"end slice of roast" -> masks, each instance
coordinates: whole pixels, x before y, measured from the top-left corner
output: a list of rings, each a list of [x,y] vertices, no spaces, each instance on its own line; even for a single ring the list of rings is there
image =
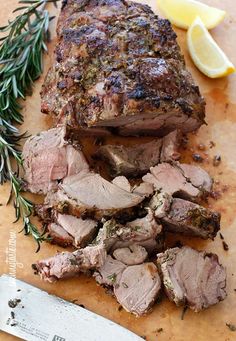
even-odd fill
[[[93,246],[89,246],[83,249],[78,250],[74,252],[65,252],[59,253],[52,257],[44,260],[38,261],[34,266],[42,279],[51,282],[55,282],[56,280],[70,277],[77,276],[81,272],[85,272],[89,270],[93,270],[100,267],[104,264],[106,257],[106,251],[103,245],[97,245]]]
[[[162,273],[165,290],[170,300],[175,302],[178,305],[187,305],[196,312],[209,307],[225,299],[226,295],[226,273],[224,267],[219,263],[217,255],[202,251],[200,252],[188,247],[170,249],[161,254],[157,255],[157,261]]]
[[[54,190],[58,187],[58,182],[67,176],[76,174],[82,171],[89,171],[89,166],[83,154],[79,148],[72,145],[65,139],[66,133],[66,128],[62,127],[57,127],[33,136],[28,139],[24,145],[22,154],[24,162],[23,164],[25,170],[24,179],[26,183],[26,189],[34,193],[40,193],[47,194],[49,190]]]
[[[165,230],[176,233],[178,233],[195,237],[199,237],[205,239],[209,238],[213,240],[220,228],[220,221],[221,215],[217,212],[211,211],[208,209],[194,203],[181,199],[173,198],[171,205],[165,216],[160,219],[163,225]]]
[[[144,182],[153,184],[155,189],[166,193],[175,196],[194,201],[207,193],[211,190],[212,184],[212,180],[207,172],[200,168],[192,165],[163,163],[150,168],[150,173],[148,173],[142,178]]]

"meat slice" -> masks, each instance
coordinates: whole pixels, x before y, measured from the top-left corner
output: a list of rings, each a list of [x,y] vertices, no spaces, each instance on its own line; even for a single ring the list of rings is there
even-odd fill
[[[144,264],[129,266],[125,269],[119,277],[114,286],[114,293],[117,300],[127,311],[139,316],[146,314],[150,309],[158,297],[160,293],[161,287],[161,282],[156,266],[152,263],[144,263]]]
[[[74,239],[64,228],[59,225],[55,223],[49,223],[47,227],[49,234],[49,235],[51,239],[51,243],[59,245],[63,247],[66,247],[71,245],[74,243]]]
[[[180,154],[178,150],[179,147],[181,142],[182,135],[180,131],[178,130],[176,130],[167,135],[162,139],[162,147],[160,157],[160,161],[163,162],[167,162],[176,161],[180,159]]]
[[[188,247],[170,249],[161,254],[157,255],[157,261],[162,272],[164,287],[169,299],[178,305],[187,305],[196,312],[209,307],[225,299],[226,295],[226,273],[224,267],[219,263],[217,255],[203,251],[200,252]]]
[[[85,272],[89,270],[99,268],[104,264],[106,257],[106,253],[105,248],[101,245],[97,245],[95,246],[89,246],[83,249],[78,250],[72,253],[70,252],[65,252],[59,253],[52,257],[45,260],[38,261],[34,266],[42,279],[46,281],[53,282],[59,279],[71,277],[78,275],[81,272]]]
[[[92,241],[95,236],[97,229],[97,222],[93,220],[89,219],[83,219],[75,217],[70,215],[62,214],[58,214],[57,217],[57,221],[60,225],[73,239],[73,244],[77,247],[84,247],[89,243]]]
[[[144,182],[153,184],[155,189],[159,191],[162,191],[168,194],[191,200],[195,200],[204,195],[210,191],[212,186],[212,180],[207,172],[200,168],[192,165],[163,163],[150,168],[150,173],[147,174],[142,178]]]
[[[181,199],[173,198],[172,203],[168,212],[161,220],[162,223],[167,231],[178,233],[201,238],[205,239],[209,238],[213,240],[220,228],[220,213],[212,211],[208,209],[194,203]]]
[[[130,1],[116,0],[81,1],[67,0],[64,5],[58,22],[58,41],[55,53],[55,61],[47,76],[41,93],[42,101],[41,111],[54,115],[56,123],[66,122],[73,129],[90,130],[92,134],[99,128],[115,128],[118,133],[125,135],[164,135],[176,129],[186,132],[196,130],[204,123],[205,109],[205,104],[191,75],[186,69],[183,57],[176,40],[176,35],[168,20],[159,19],[148,6]]]
[[[133,244],[132,243],[129,247],[117,249],[113,252],[113,255],[116,260],[118,260],[127,265],[135,265],[144,263],[148,256],[148,254],[145,248],[139,245]]]
[[[57,127],[33,136],[27,140],[23,148],[23,154],[22,152],[24,163],[23,163],[25,171],[24,178],[26,184],[26,189],[34,193],[43,193],[45,194],[49,191],[57,188],[59,179],[60,181],[67,176],[76,174],[82,171],[88,171],[89,167],[87,162],[83,154],[79,148],[72,145],[66,140],[66,129],[63,127]]]
[[[142,175],[148,172],[150,168],[157,165],[160,161],[163,162],[177,161],[180,157],[178,150],[181,138],[181,132],[176,130],[166,136],[162,139],[156,139],[150,142],[132,146],[130,147],[126,147],[122,145],[106,145],[99,148],[95,155],[95,158],[103,160],[109,165],[110,175],[113,176],[123,175],[129,177],[134,177]]]
[[[159,162],[162,143],[162,139],[158,139],[151,142],[137,145],[131,147],[127,147],[120,145],[107,145],[100,147],[95,156],[107,162],[109,166],[111,176],[115,176],[122,175],[129,177],[135,177],[147,173],[150,167],[157,165]]]
[[[119,224],[113,219],[105,222],[103,226],[100,230],[94,242],[96,244],[104,244],[108,252],[113,251],[118,248],[122,248],[127,247],[134,244],[140,245],[146,248],[148,252],[152,252],[162,246],[162,240],[161,236],[162,226],[157,223],[151,210],[148,210],[148,213],[145,217],[136,219],[123,225]]]
[[[57,192],[48,194],[45,200],[46,207],[54,207],[58,211],[71,214],[80,217],[93,217],[98,220],[105,216],[106,217],[112,216],[121,212],[134,208],[144,200],[145,196],[129,192],[126,190],[106,180],[99,175],[91,172],[82,172],[76,175],[65,178],[59,185],[59,188]]]
[[[109,255],[108,255],[104,264],[99,268],[97,270],[93,275],[94,276],[96,281],[101,285],[109,286],[113,286],[119,279],[122,273],[125,269],[126,265],[120,261],[113,258]]]
[[[119,176],[115,177],[112,181],[112,183],[121,188],[127,191],[128,192],[132,192],[131,184],[130,183],[126,177],[124,176]]]
[[[134,185],[133,188],[130,183],[126,177],[122,176],[116,176],[112,181],[112,183],[125,190],[132,193],[146,197],[150,197],[153,193],[154,192],[154,188],[153,185],[148,183],[142,182],[138,185]]]
[[[182,170],[185,177],[187,179],[192,183],[192,185],[196,187],[202,191],[208,193],[212,190],[213,181],[212,179],[206,171],[200,167],[193,166],[193,165],[177,163],[177,166]]]
[[[133,187],[132,192],[136,194],[143,195],[146,197],[147,197],[151,196],[154,192],[154,186],[152,184],[148,183],[142,182],[140,185],[136,186]]]
[[[110,256],[108,256],[103,266],[94,273],[94,276],[97,282],[102,285],[113,287],[114,293],[117,300],[127,311],[139,316],[146,314],[150,309],[159,295],[161,290],[161,281],[156,266],[152,263],[147,263],[136,265],[132,265],[128,266],[118,260],[114,259]]]
[[[159,219],[167,216],[170,210],[173,198],[167,193],[163,192],[156,192],[151,199],[149,203],[149,206],[154,213],[154,216]]]

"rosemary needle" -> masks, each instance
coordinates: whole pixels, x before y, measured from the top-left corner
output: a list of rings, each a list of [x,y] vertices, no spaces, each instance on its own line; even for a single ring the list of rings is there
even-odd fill
[[[15,124],[22,124],[24,119],[21,111],[22,107],[19,103],[19,99],[23,99],[32,92],[33,83],[41,74],[43,70],[43,53],[48,51],[46,44],[49,40],[49,23],[53,19],[46,8],[47,3],[52,3],[56,4],[58,0],[23,0],[18,2],[23,5],[14,10],[15,13],[19,13],[14,20],[8,22],[8,26],[0,27],[0,32],[3,36],[0,40],[0,185],[10,180],[11,186],[11,197],[14,197],[14,203],[16,218],[17,222],[21,217],[23,221],[23,229],[26,235],[32,235],[38,245],[37,251],[39,250],[41,242],[46,239],[44,232],[39,232],[36,226],[32,223],[30,219],[33,212],[33,204],[22,195],[22,182],[19,176],[19,170],[23,165],[22,155],[19,146],[22,139],[26,137],[26,134],[21,134]],[[16,166],[14,168],[11,160],[15,159]]]

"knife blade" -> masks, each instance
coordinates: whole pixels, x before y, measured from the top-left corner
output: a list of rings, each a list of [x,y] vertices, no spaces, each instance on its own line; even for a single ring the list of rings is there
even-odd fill
[[[0,330],[4,331],[8,333],[28,341],[108,341],[112,340],[127,341],[141,341],[142,338],[113,322],[83,308],[77,305],[50,294],[26,283],[6,275],[0,276]]]

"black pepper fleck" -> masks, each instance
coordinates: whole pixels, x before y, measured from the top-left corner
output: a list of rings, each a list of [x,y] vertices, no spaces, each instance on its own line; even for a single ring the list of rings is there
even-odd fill
[[[157,328],[157,333],[159,333],[163,332],[163,328],[159,328],[158,330]]]
[[[193,156],[192,157],[195,162],[203,162],[204,159],[203,158],[200,154],[196,153],[195,153],[191,155]]]
[[[224,240],[224,235],[223,237],[222,233],[219,234],[221,239]]]
[[[235,332],[236,330],[236,326],[234,324],[230,323],[226,323],[226,326],[233,332]]]
[[[210,148],[216,147],[214,146],[216,145],[215,142],[211,141],[210,141]]]
[[[218,165],[219,167],[219,163],[220,164],[222,160],[221,161],[221,156],[219,155],[215,155],[213,161],[213,166],[217,167]]]
[[[229,249],[229,248],[228,244],[224,241],[222,241],[223,249],[226,251],[230,250]]]

